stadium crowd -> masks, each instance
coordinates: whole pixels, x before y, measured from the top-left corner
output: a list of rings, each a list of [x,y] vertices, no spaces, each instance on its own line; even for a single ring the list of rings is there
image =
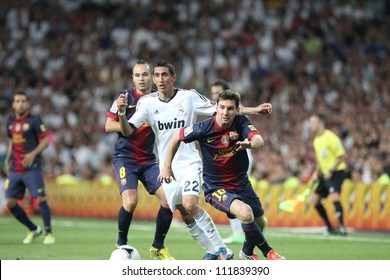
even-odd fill
[[[94,179],[105,174],[111,175],[111,156],[117,135],[104,132],[105,115],[118,91],[131,87],[131,66],[140,58],[153,63],[162,57],[174,65],[178,74],[177,85],[183,88],[194,88],[208,96],[209,86],[216,78],[226,79],[231,87],[240,91],[245,107],[267,102],[273,103],[273,113],[268,117],[251,117],[266,141],[265,148],[255,154],[254,176],[267,179],[271,183],[282,183],[287,177],[296,176],[302,181],[307,180],[314,161],[308,119],[311,112],[320,112],[328,115],[330,127],[342,137],[348,154],[348,167],[351,179],[371,183],[390,172],[390,16],[390,4],[384,0],[361,1],[247,0],[146,1],[136,0],[60,0],[56,1],[22,0],[2,0],[0,4],[0,155],[4,160],[7,146],[6,124],[13,92],[23,87],[32,98],[32,112],[41,116],[49,131],[50,146],[45,152],[45,174],[49,179],[61,175],[65,169],[80,179]]]

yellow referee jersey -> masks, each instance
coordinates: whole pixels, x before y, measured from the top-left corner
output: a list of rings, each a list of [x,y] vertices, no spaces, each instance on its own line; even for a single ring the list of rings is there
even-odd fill
[[[321,172],[324,174],[328,173],[333,167],[337,159],[341,156],[345,155],[345,150],[341,141],[339,137],[333,132],[327,129],[320,135],[315,137],[313,143],[316,156]],[[342,170],[346,168],[346,162],[341,162],[336,168],[335,170]]]

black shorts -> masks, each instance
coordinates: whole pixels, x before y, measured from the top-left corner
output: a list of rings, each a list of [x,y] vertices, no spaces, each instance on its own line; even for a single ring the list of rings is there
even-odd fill
[[[339,170],[334,172],[333,172],[331,177],[329,180],[325,180],[322,175],[319,178],[319,183],[317,187],[315,192],[319,195],[324,198],[328,196],[329,194],[334,192],[341,193],[341,188],[344,181],[346,177],[346,174],[344,170]]]

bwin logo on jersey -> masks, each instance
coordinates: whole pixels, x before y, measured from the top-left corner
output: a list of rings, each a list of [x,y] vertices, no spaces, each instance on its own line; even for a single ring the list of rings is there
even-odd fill
[[[178,120],[175,117],[173,122],[162,122],[158,121],[158,129],[161,130],[166,130],[180,128],[185,126],[185,121],[183,120]]]

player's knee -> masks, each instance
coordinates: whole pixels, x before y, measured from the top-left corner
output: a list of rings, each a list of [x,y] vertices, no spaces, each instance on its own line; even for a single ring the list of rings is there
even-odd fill
[[[197,215],[199,211],[199,208],[197,204],[193,203],[188,203],[184,205],[185,210],[193,216]]]
[[[193,223],[194,221],[194,219],[192,215],[186,211],[184,207],[182,206],[184,205],[176,205],[176,207],[180,213],[184,222],[185,222],[185,224],[189,225]]]
[[[39,196],[37,197],[36,198],[38,204],[47,200],[45,195],[44,197]]]
[[[257,222],[261,230],[262,230],[266,227],[267,223],[266,218],[264,216],[260,216],[262,217],[256,219]]]
[[[243,206],[239,208],[239,212],[237,216],[238,216],[240,220],[244,223],[252,223],[254,220],[254,215],[252,209],[247,205],[243,205]]]
[[[168,203],[165,201],[160,201],[160,205],[164,208],[170,208]]]
[[[136,209],[137,203],[139,201],[132,199],[127,199],[129,200],[124,200],[122,205],[124,209],[128,212],[132,212]]]
[[[168,203],[164,192],[162,188],[163,187],[159,187],[155,193],[155,197],[156,195],[159,200],[160,204],[160,205],[166,208],[169,208],[169,204]]]
[[[329,194],[329,198],[332,202],[336,202],[340,200],[340,196],[338,192],[334,192]]]
[[[17,204],[17,200],[15,199],[7,199],[6,202],[7,209],[8,207],[9,209],[15,207]]]
[[[310,196],[308,201],[310,205],[313,205],[314,207],[320,203],[321,203],[320,197],[317,195],[314,195]]]

